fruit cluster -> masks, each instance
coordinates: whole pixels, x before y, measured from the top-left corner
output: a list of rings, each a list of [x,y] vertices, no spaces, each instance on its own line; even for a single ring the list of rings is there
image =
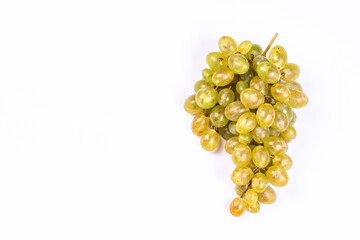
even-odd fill
[[[292,167],[292,160],[286,153],[288,148],[287,144],[296,137],[296,131],[293,125],[296,120],[296,115],[292,108],[301,108],[307,105],[309,99],[303,92],[301,85],[296,80],[300,73],[299,67],[293,63],[288,63],[287,51],[281,46],[270,47],[278,34],[276,34],[264,52],[260,46],[247,40],[242,42],[238,45],[231,37],[225,36],[221,37],[218,43],[221,52],[212,52],[207,55],[206,60],[210,68],[206,68],[202,72],[203,79],[195,83],[194,89],[196,93],[187,98],[184,104],[185,110],[189,113],[195,115],[191,127],[193,133],[201,137],[200,141],[202,148],[208,151],[216,150],[220,141],[219,134],[226,140],[225,147],[226,152],[231,154],[232,160],[236,167],[232,174],[231,179],[236,186],[235,190],[238,197],[233,200],[230,205],[230,211],[233,216],[241,216],[246,209],[252,213],[257,213],[260,209],[260,202],[266,204],[274,203],[277,194],[268,184],[278,187],[286,186],[288,179],[288,175],[286,171]],[[269,57],[266,58],[267,52],[270,48]]]

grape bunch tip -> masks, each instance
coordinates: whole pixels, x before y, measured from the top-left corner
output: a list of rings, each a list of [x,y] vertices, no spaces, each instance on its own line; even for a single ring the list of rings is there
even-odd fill
[[[197,81],[194,86],[195,93],[187,98],[184,104],[184,109],[189,113],[195,115],[191,125],[192,132],[200,138],[201,147],[207,151],[212,151],[218,148],[220,144],[220,135],[225,141],[225,151],[229,154],[236,167],[231,175],[231,179],[235,186],[235,192],[238,196],[230,203],[230,213],[234,216],[241,216],[246,210],[251,213],[257,213],[260,209],[260,203],[271,204],[276,200],[276,194],[270,184],[276,187],[281,187],[287,185],[289,179],[287,171],[292,167],[292,158],[287,155],[288,143],[296,137],[296,131],[293,126],[296,121],[297,117],[293,109],[306,107],[309,99],[304,92],[301,85],[296,81],[300,73],[299,67],[294,63],[289,63],[286,50],[280,45],[271,47],[278,34],[276,33],[264,52],[260,46],[246,39],[238,45],[234,39],[228,36],[220,37],[218,44],[220,52],[210,52],[206,57],[206,61],[209,67],[202,70],[202,80]]]

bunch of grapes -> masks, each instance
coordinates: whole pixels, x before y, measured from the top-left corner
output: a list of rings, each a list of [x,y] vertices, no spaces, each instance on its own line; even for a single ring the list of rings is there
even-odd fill
[[[293,63],[288,63],[287,51],[281,46],[270,47],[278,34],[276,34],[264,52],[259,44],[253,44],[247,40],[242,42],[238,45],[231,37],[225,36],[221,37],[218,43],[220,52],[212,52],[207,55],[206,60],[210,68],[205,68],[202,72],[203,79],[196,82],[194,87],[195,93],[186,99],[184,107],[188,113],[195,115],[191,127],[193,133],[199,136],[202,148],[208,151],[213,151],[218,147],[220,140],[219,135],[226,140],[225,149],[231,156],[232,160],[236,167],[231,176],[232,181],[235,185],[235,191],[238,196],[230,203],[230,211],[233,216],[241,216],[246,209],[252,213],[257,213],[260,209],[260,203],[271,204],[276,200],[276,193],[270,186],[282,187],[288,183],[288,176],[287,171],[292,165],[292,159],[287,155],[288,143],[296,137],[296,131],[293,126],[296,120],[296,115],[292,108],[301,108],[307,105],[308,99],[299,83],[295,81],[300,73],[299,67]],[[265,57],[270,48],[269,57]]]

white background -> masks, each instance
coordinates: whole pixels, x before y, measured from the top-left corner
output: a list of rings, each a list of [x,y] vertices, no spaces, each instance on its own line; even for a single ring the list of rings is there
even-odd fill
[[[0,240],[22,239],[127,239],[316,239],[353,239],[358,238],[359,192],[359,95],[360,84],[359,73],[360,36],[358,31],[359,15],[356,1],[242,1],[238,0],[164,1],[82,1],[78,0],[46,1],[9,1],[0,1]],[[240,219],[229,215],[228,207],[235,194],[230,175],[234,167],[224,149],[211,154],[202,150],[198,138],[189,130],[192,117],[183,110],[183,102],[193,91],[193,83],[201,78],[201,70],[206,67],[205,57],[208,52],[217,50],[217,40],[224,35],[230,35],[239,42],[248,39],[265,47],[275,33],[280,33],[275,43],[284,46],[288,53],[290,62],[296,62],[302,70],[299,80],[310,99],[309,106],[297,111],[297,139],[291,142],[288,151],[295,163],[289,172],[290,182],[285,188],[275,188],[278,199],[273,205],[262,205],[259,214],[245,213]]]

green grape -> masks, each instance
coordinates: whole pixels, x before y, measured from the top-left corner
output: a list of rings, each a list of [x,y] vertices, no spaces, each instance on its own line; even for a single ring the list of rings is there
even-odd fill
[[[234,73],[238,74],[242,74],[246,73],[249,69],[249,63],[245,56],[241,54],[234,54],[230,56],[228,60],[228,66]]]
[[[270,133],[270,137],[271,136],[279,137],[280,136],[280,132],[277,131],[271,128],[269,128]]]
[[[280,79],[280,72],[278,68],[273,64],[269,62],[263,62],[258,65],[256,70],[259,77],[266,82],[270,84],[272,84],[277,83]]]
[[[217,86],[225,86],[229,84],[233,81],[234,77],[234,73],[228,68],[226,66],[215,71],[212,77],[212,82]]]
[[[266,175],[262,173],[258,173],[256,174],[255,174],[251,181],[251,185],[252,189],[258,193],[264,192],[268,185],[268,181]]]
[[[226,67],[228,63],[226,56],[221,53],[217,52],[212,52],[208,54],[206,58],[207,63],[212,70],[216,70],[223,67]]]
[[[212,76],[214,72],[212,69],[204,68],[206,69],[203,69],[202,73],[203,79],[210,83],[212,83]]]
[[[294,113],[289,105],[285,103],[281,102],[277,102],[274,106],[274,109],[283,113],[286,115],[289,121],[293,118],[293,115]]]
[[[265,168],[270,162],[270,155],[268,150],[263,146],[259,145],[254,148],[252,152],[252,160],[255,165],[260,168]]]
[[[209,127],[209,118],[205,116],[205,115],[201,113],[202,114],[197,114],[194,118],[192,122],[191,128],[193,133],[198,136],[201,136],[205,130],[206,131]]]
[[[260,126],[256,126],[252,131],[251,133],[252,139],[256,142],[260,144],[265,142],[266,139],[270,136],[270,132],[269,128],[263,128]]]
[[[266,149],[270,152],[270,154],[274,155],[278,155],[278,154],[286,152],[288,148],[286,143],[282,138],[278,137],[270,137],[265,141],[264,145]]]
[[[226,127],[219,128],[218,131],[221,137],[226,140],[231,139],[229,138],[234,137],[234,135],[229,131],[228,126],[224,126]]]
[[[252,162],[254,161],[250,161],[250,163],[246,166],[251,169],[255,169],[256,167],[256,165]],[[254,145],[249,145],[249,146],[252,150],[252,147],[254,147]]]
[[[225,145],[225,149],[228,154],[232,154],[233,151],[235,147],[239,145],[240,144],[238,140],[238,138],[239,137],[236,136],[232,137],[226,141]]]
[[[257,90],[252,88],[249,88],[242,91],[240,97],[241,102],[247,107],[251,109],[255,109],[259,107],[260,105],[264,103],[264,96],[261,92]]]
[[[257,76],[255,76],[250,82],[250,88],[256,89],[256,90],[260,91],[263,95],[267,95],[269,88],[269,87],[268,83],[267,83],[261,79]]]
[[[231,178],[234,184],[235,183],[237,185],[245,185],[249,184],[250,181],[254,174],[252,170],[250,168],[244,167],[236,167],[234,171],[232,173]]]
[[[293,125],[294,125],[295,121],[296,123],[297,118],[296,113],[293,111],[292,117],[290,121],[290,124]]]
[[[279,165],[285,169],[286,170],[290,169],[292,166],[292,160],[287,154],[283,153],[280,154],[275,156],[273,160],[272,159],[273,165]]]
[[[184,103],[184,108],[188,113],[193,114],[198,114],[202,112],[204,110],[196,104],[195,95],[194,93],[193,95],[189,96]]]
[[[218,97],[218,93],[214,88],[210,87],[204,87],[206,88],[202,88],[196,92],[196,102],[198,106],[204,109],[209,109],[213,107],[217,104]]]
[[[238,51],[242,54],[244,54],[248,53],[251,49],[252,45],[251,41],[247,40],[246,40],[242,42],[241,42],[238,47]]]
[[[273,124],[271,126],[273,129],[279,132],[281,132],[285,130],[289,125],[289,121],[286,115],[282,112],[275,110],[275,118]]]
[[[247,204],[247,210],[252,213],[258,213],[260,210],[260,205],[258,201],[254,202],[256,203],[251,204]]]
[[[220,50],[224,55],[228,55],[229,56],[237,52],[237,45],[236,41],[232,38],[227,36],[224,36],[220,38],[218,44]]]
[[[196,92],[201,89],[203,88],[210,87],[214,87],[214,85],[210,83],[205,80],[200,80],[196,82],[194,86],[194,91]]]
[[[245,212],[247,205],[246,200],[242,198],[238,197],[231,202],[229,209],[230,209],[230,213],[235,217],[239,217],[240,216]]]
[[[251,47],[250,51],[248,51],[248,53],[246,55],[247,59],[251,60],[255,57],[262,54],[263,51],[260,45],[256,44],[253,44]]]
[[[272,48],[269,53],[269,61],[275,65],[279,68],[283,68],[287,63],[288,59],[287,53],[283,47],[278,45]]]
[[[250,132],[255,128],[257,124],[256,120],[256,116],[254,113],[250,112],[244,112],[239,118],[237,122],[236,127],[237,131],[241,134],[249,133]]]
[[[235,136],[239,135],[239,134],[236,129],[236,122],[232,121],[231,121],[228,126],[228,128],[231,134],[233,134]]]
[[[235,191],[237,195],[241,197],[244,192],[246,191],[247,187],[247,185],[235,185]]]
[[[225,108],[221,106],[215,106],[211,111],[209,117],[212,124],[214,126],[217,128],[221,128],[226,126],[227,125],[229,121],[225,116],[224,112]]]
[[[276,199],[276,194],[274,190],[269,186],[267,186],[267,187],[263,192],[259,193],[258,198],[259,202],[263,203],[264,204],[272,204]]]
[[[290,90],[290,97],[288,101],[287,102],[290,107],[295,108],[300,108],[305,107],[308,103],[308,97],[303,92],[296,90]]]
[[[241,80],[239,80],[236,85],[236,92],[240,94],[241,94],[242,91],[248,88],[249,88],[249,83],[245,81]]]
[[[252,189],[249,189],[249,191],[248,189],[244,195],[244,198],[247,202],[249,204],[253,204],[257,202],[258,200],[258,195],[256,191]]]
[[[270,127],[273,123],[275,119],[275,111],[272,105],[267,103],[260,105],[261,106],[257,109],[256,116],[257,122],[261,127],[266,128]]]
[[[235,100],[235,94],[232,90],[228,88],[225,88],[221,90],[218,95],[218,102],[220,106],[226,107],[227,105]]]
[[[239,134],[238,138],[238,141],[243,144],[249,144],[252,140],[252,136],[250,132],[242,134]]]
[[[226,118],[230,120],[231,121],[238,121],[239,117],[244,113],[248,111],[248,109],[239,101],[234,101],[226,106],[225,110],[225,114]]]
[[[298,77],[300,73],[300,69],[299,68],[296,64],[292,63],[287,63],[281,71],[281,75],[283,80],[287,82],[291,82],[295,81]]]
[[[281,83],[277,83],[273,85],[272,85],[271,89],[270,89],[272,97],[276,100],[282,102],[283,102],[287,101],[290,97],[290,91],[286,85]]]
[[[249,147],[247,145],[243,144],[239,144],[239,145],[235,147],[232,153],[232,160],[235,165],[239,167],[244,167],[248,165],[251,159],[251,151]]]
[[[285,186],[288,182],[289,178],[288,179],[288,175],[285,169],[279,165],[275,165],[270,167],[269,168],[266,172],[266,174],[267,178],[272,185],[279,187]]]
[[[251,79],[255,76],[256,76],[256,72],[250,67],[248,71],[246,73],[242,74],[239,75],[240,80],[247,81],[245,82],[250,82]]]
[[[263,62],[269,62],[269,60],[265,57],[261,55],[259,55],[255,57],[252,62],[253,69],[255,69],[256,70],[258,65]]]
[[[290,90],[297,90],[301,92],[303,91],[301,84],[297,83],[299,82],[294,81],[292,82],[285,83],[285,84],[288,88]]]
[[[212,151],[216,149],[219,143],[219,138],[218,134],[215,130],[211,129],[207,129],[201,136],[200,141],[202,148],[206,150],[207,151]]]
[[[289,141],[293,140],[296,136],[296,130],[293,126],[289,124],[288,128],[282,132],[281,131],[281,136],[285,141]]]

